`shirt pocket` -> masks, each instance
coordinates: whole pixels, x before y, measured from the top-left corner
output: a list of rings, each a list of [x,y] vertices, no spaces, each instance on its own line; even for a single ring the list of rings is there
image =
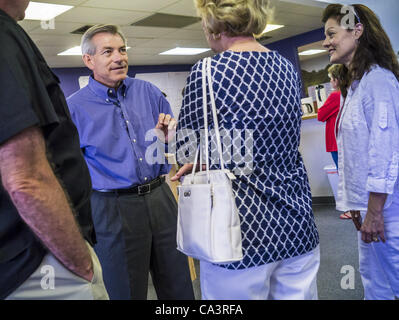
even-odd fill
[[[342,124],[341,124],[344,129],[353,130],[357,129],[360,126],[365,123],[364,115],[362,109],[361,101],[359,100],[357,96],[353,96],[351,100],[345,107],[345,111],[342,120]]]

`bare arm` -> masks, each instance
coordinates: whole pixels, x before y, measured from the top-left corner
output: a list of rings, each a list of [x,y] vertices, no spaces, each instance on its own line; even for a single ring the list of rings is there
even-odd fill
[[[71,271],[89,281],[93,278],[92,262],[89,251],[79,229],[67,200],[65,193],[53,172],[46,156],[46,146],[41,130],[37,128],[30,128],[23,131],[0,146],[0,176],[4,187],[10,196],[21,217],[48,249]]]

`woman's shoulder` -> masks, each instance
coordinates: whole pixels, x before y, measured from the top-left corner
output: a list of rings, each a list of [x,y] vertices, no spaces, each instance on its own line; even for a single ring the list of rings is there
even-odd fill
[[[377,65],[373,65],[368,72],[365,73],[360,81],[359,86],[360,90],[365,94],[378,95],[385,94],[383,93],[392,90],[399,91],[399,84],[398,80],[392,71],[381,67]]]
[[[393,72],[378,65],[373,65],[368,72],[365,73],[361,81],[362,82],[374,82],[388,80],[397,80]]]
[[[277,69],[279,70],[283,69],[291,71],[295,71],[293,64],[287,59],[281,55],[276,51],[271,50],[267,51],[244,51],[240,52],[227,50],[212,57],[213,63],[218,67],[222,67],[225,65],[229,65],[230,67],[239,66],[246,66],[249,64],[253,67],[264,71],[265,68],[268,72],[272,72]]]

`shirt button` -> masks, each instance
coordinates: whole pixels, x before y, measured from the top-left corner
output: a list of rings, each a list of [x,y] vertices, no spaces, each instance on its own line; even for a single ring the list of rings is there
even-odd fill
[[[130,121],[126,120],[126,124],[129,124],[129,122]]]
[[[106,99],[106,102],[110,102],[110,100],[108,99]]]
[[[139,161],[143,161],[143,159],[141,158],[139,158]]]
[[[149,179],[146,177],[143,179],[146,181]]]
[[[136,143],[136,139],[131,140],[135,143]]]

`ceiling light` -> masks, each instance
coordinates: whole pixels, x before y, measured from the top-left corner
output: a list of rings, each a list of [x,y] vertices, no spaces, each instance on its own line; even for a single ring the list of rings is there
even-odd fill
[[[82,55],[81,48],[80,46],[76,46],[60,53],[58,53],[59,56],[70,55],[77,55],[81,56]]]
[[[283,25],[278,25],[272,24],[268,24],[262,34],[273,31],[274,30],[280,29],[281,28],[285,26]]]
[[[63,13],[73,8],[73,6],[62,5],[45,3],[31,2],[30,3],[25,12],[25,19],[30,20],[37,20],[46,21],[51,20]]]
[[[62,56],[74,56],[74,55],[78,56],[82,56],[81,46],[76,46],[62,52],[57,54],[57,55]],[[128,50],[132,47],[126,47],[126,50]]]
[[[184,48],[179,47],[160,53],[160,55],[197,55],[205,52],[211,50],[208,48]]]
[[[312,50],[307,50],[299,53],[300,56],[306,56],[313,55],[325,52],[328,50],[318,50],[314,49]]]

